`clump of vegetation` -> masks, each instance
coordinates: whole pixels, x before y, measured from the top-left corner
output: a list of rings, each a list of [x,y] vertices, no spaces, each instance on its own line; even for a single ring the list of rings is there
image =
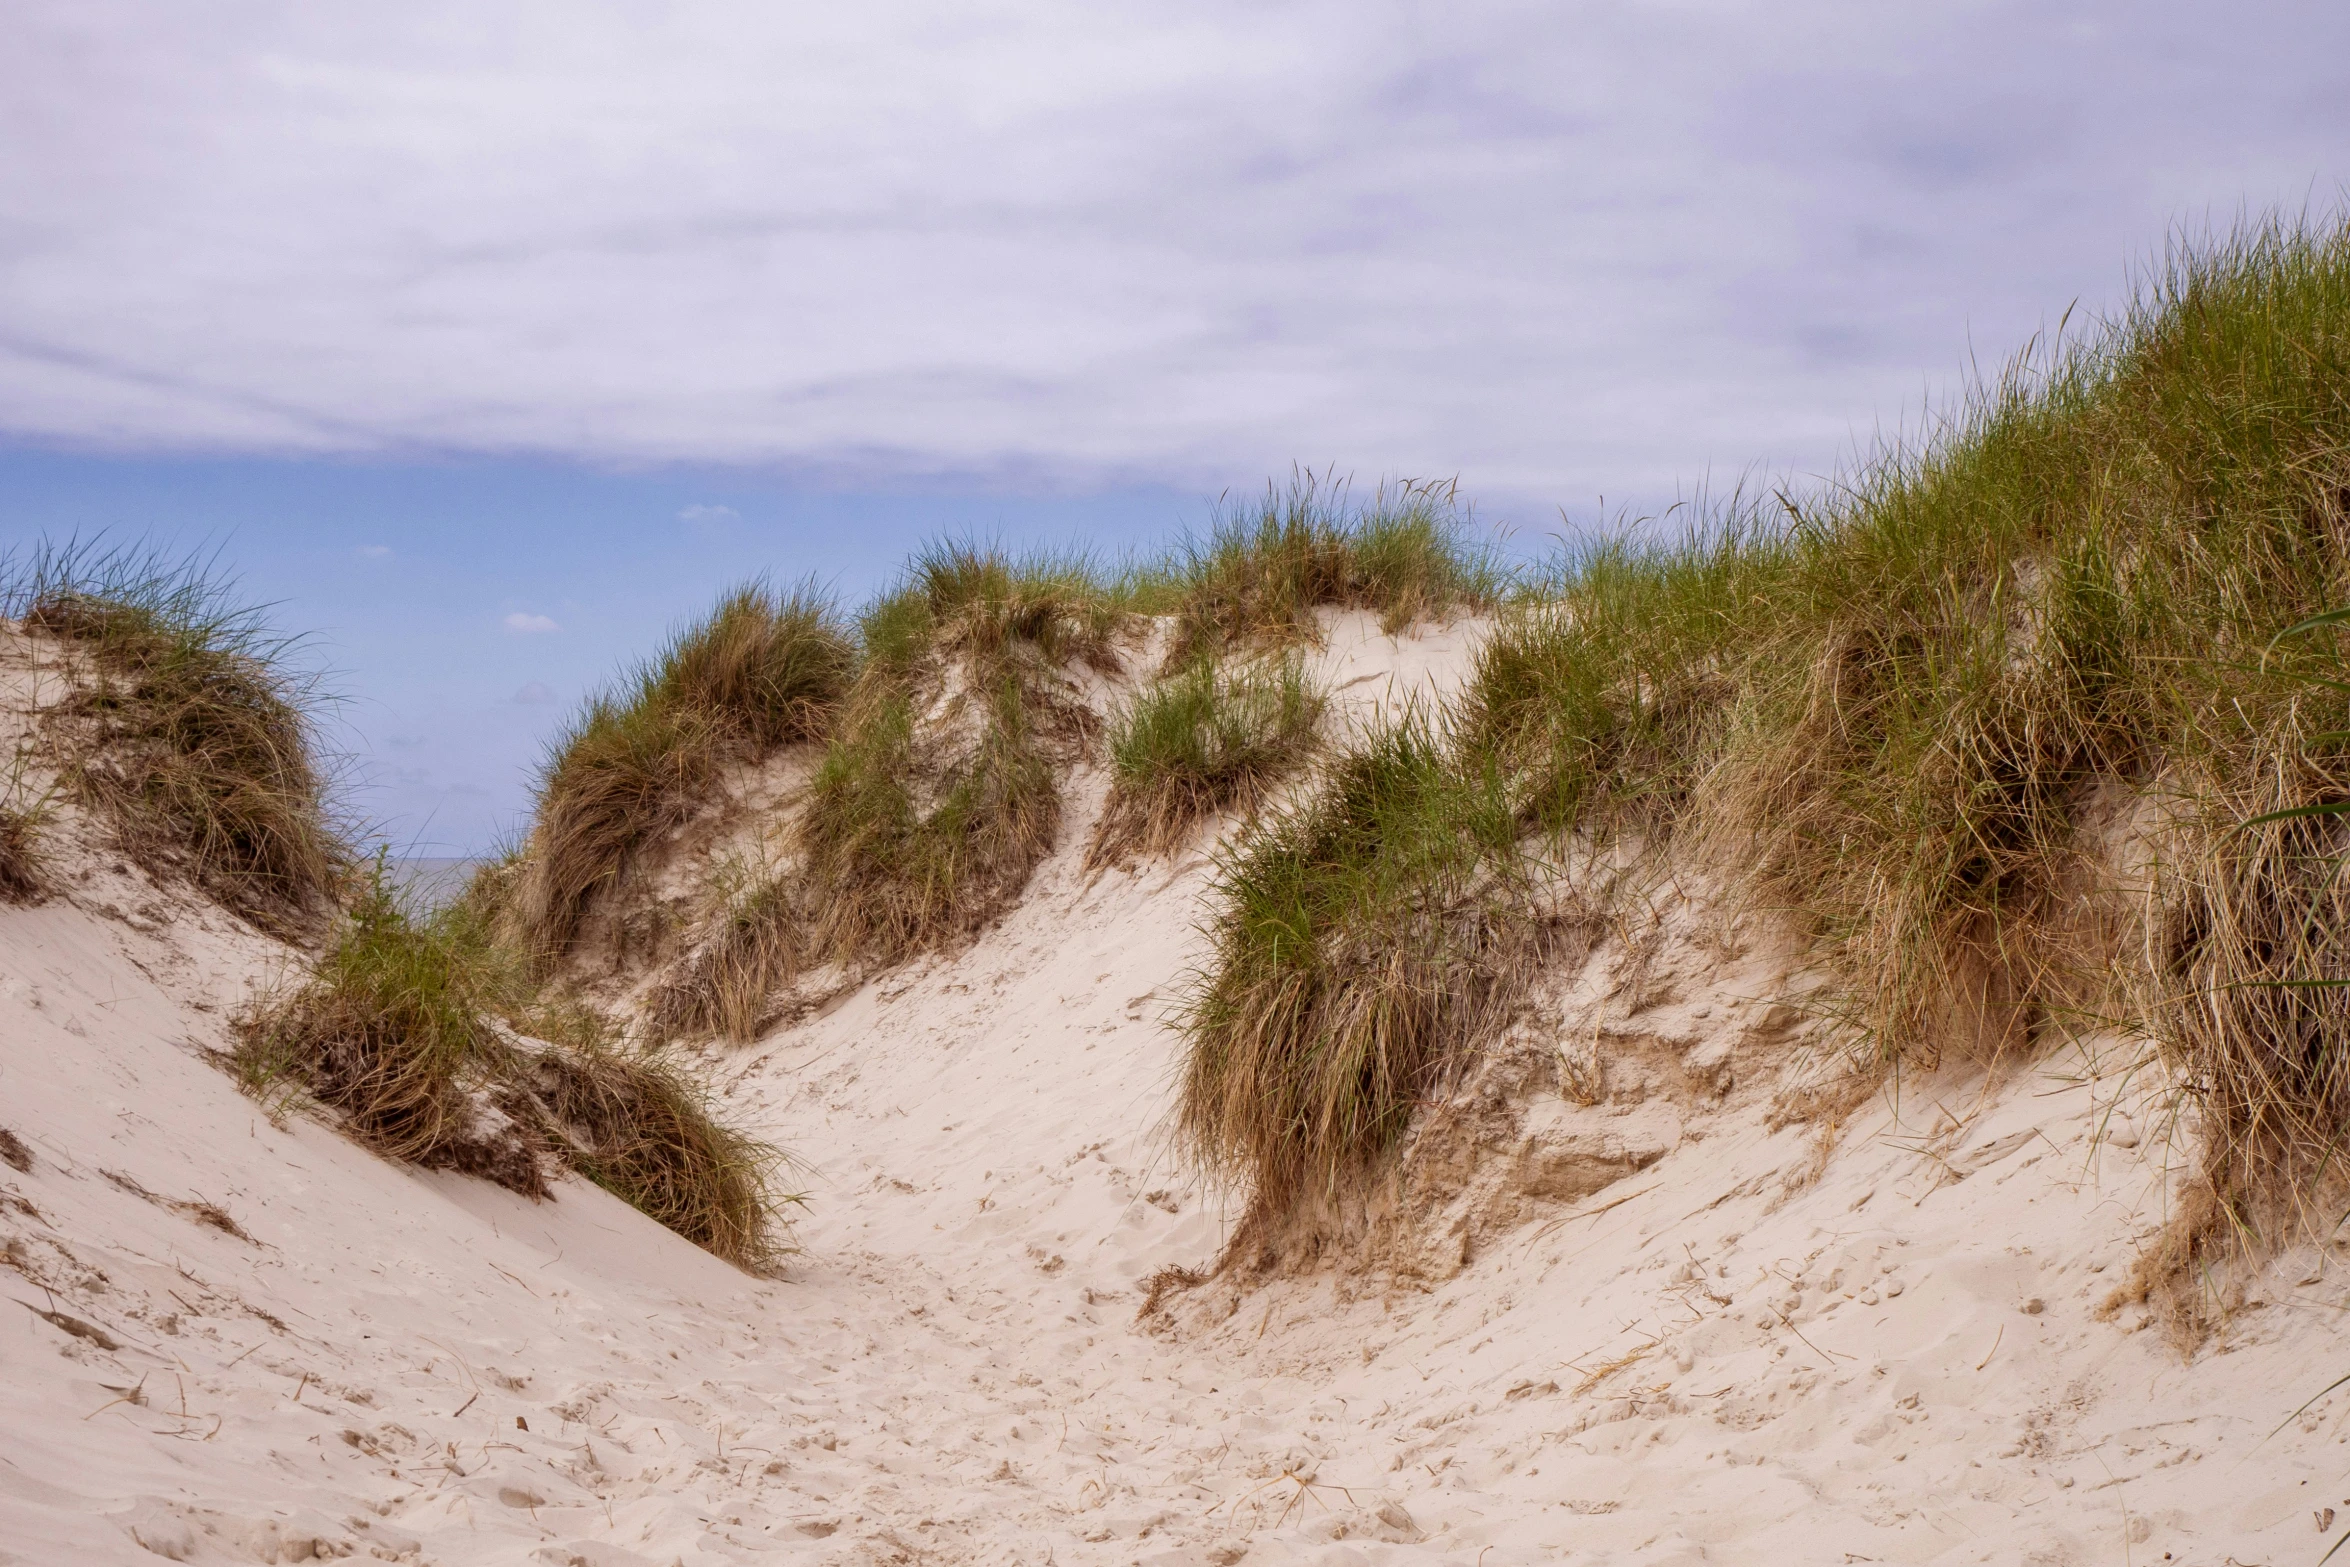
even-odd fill
[[[801,1200],[777,1191],[774,1179],[783,1160],[776,1150],[725,1126],[715,1115],[706,1094],[689,1074],[661,1054],[591,1043],[569,1050],[546,1050],[527,1061],[535,1098],[563,1139],[563,1154],[578,1172],[668,1228],[725,1260],[753,1270],[772,1265],[777,1258],[779,1206]]]
[[[661,987],[649,1002],[648,1021],[657,1038],[716,1034],[743,1044],[755,1040],[774,1020],[774,998],[797,983],[806,960],[808,915],[794,882],[786,876],[766,873],[727,890],[713,929],[676,978]]]
[[[37,838],[38,820],[32,813],[0,806],[0,902],[19,904],[37,901],[43,893]]]
[[[1372,732],[1335,764],[1314,797],[1273,817],[1222,864],[1214,896],[1213,948],[1181,1020],[1189,1041],[1181,1092],[1180,1129],[1208,1164],[1250,1184],[1260,1223],[1305,1199],[1335,1194],[1394,1146],[1415,1109],[1510,1013],[1543,948],[1529,864],[1499,774],[1464,775],[1444,737],[1417,711]]]
[[[1472,679],[1458,703],[1464,752],[1506,772],[1522,824],[1552,833],[1637,831],[1673,821],[1721,737],[1738,623],[1769,597],[1771,562],[1733,519],[1721,531],[1674,546],[1605,539],[1570,556],[1529,602],[1509,612],[1480,649]]]
[[[56,792],[55,783],[34,797],[27,778],[37,742],[29,737],[20,739],[0,793],[0,903],[27,904],[40,902],[46,893],[40,836]]]
[[[289,641],[271,634],[260,612],[236,606],[229,586],[195,563],[171,563],[151,555],[68,546],[41,552],[18,568],[5,593],[6,614],[75,650],[71,693],[48,714],[71,787],[109,818],[124,851],[148,862],[179,862],[215,899],[267,929],[289,935],[315,927],[340,883],[347,864],[328,816],[311,709],[317,685],[294,671]]]
[[[482,1176],[532,1196],[547,1195],[545,1161],[560,1160],[674,1230],[730,1261],[758,1267],[773,1258],[779,1205],[795,1200],[774,1190],[779,1153],[717,1123],[692,1080],[659,1054],[622,1049],[593,1012],[539,996],[525,968],[497,945],[478,907],[463,900],[421,918],[405,908],[386,881],[381,858],[343,931],[306,983],[256,1004],[239,1018],[231,1063],[249,1092],[280,1103],[299,1093],[335,1110],[352,1136],[390,1158]]]
[[[1017,556],[969,541],[941,541],[918,552],[902,585],[867,612],[862,623],[866,655],[875,674],[900,682],[947,664],[960,664],[974,687],[992,687],[1005,675],[1019,677],[1032,697],[1052,694],[1067,666],[1082,665],[1108,675],[1119,672],[1118,644],[1128,629],[1128,614],[1118,598],[1082,558],[1047,555]]]
[[[686,631],[620,690],[598,696],[556,742],[541,775],[534,828],[510,903],[517,932],[539,963],[552,962],[570,949],[591,906],[627,874],[639,850],[689,817],[723,767],[761,758],[780,747],[823,738],[850,686],[856,654],[831,602],[810,587],[783,594],[756,582],[727,595],[709,617]]]
[[[842,963],[883,963],[975,932],[1014,901],[1057,836],[1061,817],[1055,758],[1090,741],[1091,710],[1071,694],[1072,665],[1113,672],[1126,616],[1111,593],[1080,564],[1048,559],[1021,560],[971,544],[943,544],[918,556],[903,587],[867,612],[860,627],[866,660],[843,722],[816,777],[801,825],[810,953]]]
[[[426,920],[412,919],[387,882],[380,859],[345,928],[306,983],[250,1009],[239,1019],[235,1063],[246,1087],[265,1098],[297,1090],[338,1111],[351,1135],[389,1158],[426,1165],[472,1169],[537,1195],[545,1190],[532,1159],[500,1159],[484,1170],[478,1109],[468,1088],[502,1047],[489,1018],[517,1004],[524,993],[518,976],[501,961],[478,923],[461,910]]]
[[[2350,229],[2270,224],[2215,245],[2179,250],[2123,315],[2017,361],[1914,445],[1885,452],[1815,496],[1736,496],[1677,544],[1616,541],[1576,557],[1491,639],[1457,716],[1455,749],[1430,787],[1482,802],[1498,784],[1515,828],[1557,845],[1631,833],[1654,845],[1680,838],[1742,874],[1751,898],[1805,928],[1845,975],[1859,1058],[1885,1068],[1957,1048],[1991,1054],[2134,1011],[2203,1104],[2210,1236],[2274,1231],[2350,1133],[2342,981],[2350,958],[2331,938],[2335,820],[2271,814],[2350,798],[2350,739],[2343,690],[2310,682],[2323,650],[2269,638],[2350,592]],[[1261,881],[1293,858],[1271,837],[1227,888],[1219,948],[1192,1022],[1193,1075],[1222,1083],[1236,1038],[1279,1037],[1267,1059],[1318,1059],[1331,1026],[1306,1010],[1234,1009],[1281,952],[1334,950],[1331,926],[1254,918]],[[1367,1078],[1353,1107],[1249,1118],[1193,1091],[1187,1121],[1211,1155],[1244,1161],[1275,1188],[1329,1145],[1327,1126],[1374,1125],[1393,1098]],[[2155,927],[2133,943],[2110,840],[2130,831],[2153,835]],[[1411,942],[1376,940],[1353,965],[1365,980],[1416,961]],[[2115,813],[2115,791],[2162,804],[2139,828]]]
[[[1225,665],[1203,658],[1141,691],[1114,719],[1108,744],[1112,787],[1088,848],[1087,867],[1098,868],[1175,850],[1207,818],[1226,811],[1254,819],[1273,787],[1296,772],[1316,750],[1325,699],[1295,656]]]
[[[1173,598],[1174,630],[1166,660],[1169,671],[1229,648],[1264,648],[1321,641],[1317,608],[1376,610],[1389,634],[1417,621],[1491,608],[1508,585],[1508,575],[1490,553],[1472,543],[1451,483],[1383,486],[1367,507],[1352,505],[1345,484],[1305,472],[1280,489],[1269,486],[1261,502],[1220,515],[1204,537],[1187,542],[1160,590]]]

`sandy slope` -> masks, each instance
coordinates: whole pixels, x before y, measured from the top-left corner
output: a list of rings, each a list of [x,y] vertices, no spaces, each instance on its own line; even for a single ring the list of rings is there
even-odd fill
[[[0,1331],[0,1562],[277,1561],[332,1554],[427,1562],[1018,1561],[1022,1562],[2311,1562],[2350,1525],[2349,1400],[2269,1431],[2350,1364],[2340,1263],[2295,1255],[2217,1348],[2187,1364],[2138,1318],[2094,1313],[2159,1215],[2161,1139],[2112,1051],[2072,1050],[1998,1085],[1952,1076],[1867,1110],[1812,1185],[1809,1130],[1768,1131],[1762,1094],[1738,1086],[1778,1037],[1780,965],[1768,950],[1667,944],[1663,979],[1627,998],[1608,950],[1562,981],[1562,1026],[1661,1065],[1590,1108],[1542,1098],[1508,1108],[1519,1146],[1493,1155],[1522,1223],[1464,1227],[1444,1275],[1409,1284],[1347,1274],[1185,1296],[1155,1332],[1133,1325],[1146,1276],[1214,1255],[1229,1216],[1169,1161],[1162,1139],[1173,1056],[1162,1013],[1195,949],[1202,862],[1082,881],[1074,831],[1018,911],[969,954],[901,972],[755,1047],[714,1056],[734,1113],[806,1158],[811,1204],[788,1278],[747,1279],[575,1181],[540,1206],[473,1182],[394,1169],[302,1119],[276,1128],[202,1056],[234,1001],[284,959],[274,945],[94,854],[68,856],[65,897],[0,914],[0,1121],[31,1148],[30,1172],[0,1168],[10,1326]],[[1358,700],[1456,671],[1469,629],[1396,647],[1350,624],[1331,655]]]

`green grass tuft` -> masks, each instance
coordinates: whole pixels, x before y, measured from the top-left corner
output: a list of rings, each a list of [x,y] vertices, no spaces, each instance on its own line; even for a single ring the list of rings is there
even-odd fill
[[[1091,710],[1072,693],[1072,665],[1114,671],[1128,616],[1112,593],[1082,563],[1050,558],[1017,559],[971,543],[946,543],[919,554],[901,587],[867,612],[860,623],[866,661],[844,720],[819,770],[800,827],[808,948],[817,960],[883,965],[923,949],[969,936],[1010,906],[1058,834],[1061,807],[1055,760],[1091,739]]]
[[[1281,490],[1270,486],[1256,505],[1226,511],[1203,537],[1187,542],[1158,592],[1173,599],[1174,631],[1165,662],[1169,672],[1230,648],[1266,648],[1321,641],[1317,608],[1376,610],[1390,634],[1416,621],[1493,607],[1509,586],[1508,574],[1488,551],[1474,545],[1449,483],[1384,485],[1367,507],[1352,506],[1344,484],[1303,472]]]
[[[1128,862],[1137,855],[1163,855],[1180,846],[1204,819],[1226,811],[1253,819],[1274,787],[1297,772],[1316,751],[1326,699],[1295,656],[1222,666],[1205,658],[1139,692],[1112,720],[1109,746],[1111,789],[1088,848],[1088,868]]]
[[[973,933],[1011,904],[1057,836],[1061,805],[1052,766],[1034,736],[1030,711],[1015,678],[973,701],[964,721],[975,734],[942,759],[919,737],[910,698],[896,694],[879,699],[852,735],[835,742],[816,778],[802,828],[816,951],[841,961],[882,964]]]
[[[1187,1004],[1180,1128],[1208,1165],[1249,1183],[1259,1214],[1274,1214],[1303,1198],[1335,1192],[1390,1150],[1417,1106],[1509,1012],[1539,952],[1514,818],[1497,774],[1465,780],[1451,749],[1421,712],[1375,730],[1337,761],[1312,798],[1274,817],[1223,860],[1214,894],[1213,949]]]
[[[235,1060],[242,1083],[265,1100],[297,1090],[340,1112],[351,1135],[390,1158],[432,1166],[463,1165],[475,1118],[465,1090],[467,1073],[500,1048],[486,1018],[515,1004],[522,992],[498,962],[477,924],[459,915],[421,921],[411,918],[388,883],[380,861],[342,931],[308,981],[287,994],[263,1000],[239,1018]],[[533,1174],[522,1181],[525,1190],[544,1190]]]

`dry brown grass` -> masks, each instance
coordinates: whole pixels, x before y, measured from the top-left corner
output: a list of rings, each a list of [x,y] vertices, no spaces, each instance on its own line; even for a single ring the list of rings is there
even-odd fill
[[[855,655],[830,602],[809,588],[784,595],[756,583],[726,596],[710,616],[681,635],[621,693],[598,696],[556,744],[541,777],[535,822],[510,899],[513,931],[537,963],[553,962],[571,949],[590,910],[626,878],[641,851],[693,815],[724,768],[756,760],[780,747],[822,738],[848,689]]]
[[[804,966],[810,919],[791,880],[775,875],[760,876],[724,902],[713,929],[687,961],[682,972],[655,992],[648,1006],[648,1021],[656,1037],[664,1039],[714,1034],[743,1044],[757,1039],[776,1018],[775,997],[795,985]]]
[[[44,894],[37,835],[38,821],[30,813],[0,806],[0,902],[18,904],[37,902]]]
[[[341,882],[348,862],[328,818],[313,729],[305,712],[316,687],[290,671],[287,642],[268,635],[255,613],[232,605],[225,586],[195,567],[124,553],[103,554],[70,547],[42,553],[20,568],[6,598],[26,628],[70,648],[71,694],[45,715],[69,785],[110,820],[121,849],[151,866],[178,865],[219,902],[267,929],[290,936],[315,930]]]
[[[602,1018],[581,1004],[538,994],[524,965],[494,944],[479,910],[462,902],[425,918],[412,915],[388,889],[381,860],[348,925],[307,981],[259,1001],[239,1017],[231,1063],[248,1091],[281,1107],[299,1094],[331,1109],[352,1137],[390,1158],[477,1175],[535,1197],[549,1196],[548,1167],[566,1164],[691,1241],[743,1267],[765,1267],[779,1254],[782,1206],[797,1200],[773,1186],[783,1155],[717,1121],[705,1094],[673,1058],[622,1048]]]
[[[2190,1194],[2194,1220],[2169,1242],[2171,1270],[2191,1278],[2215,1252],[2307,1233],[2333,1233],[2350,1170],[2350,845],[2343,815],[2306,813],[2306,801],[2350,801],[2350,760],[2311,752],[2281,735],[2271,754],[2293,759],[2257,780],[2206,776],[2188,796],[2192,814],[2170,840],[2175,853],[2147,942],[2159,962],[2141,981],[2157,1038],[2197,1103],[2204,1147],[2200,1192]]]
[[[537,1053],[525,1067],[532,1092],[561,1138],[567,1159],[580,1173],[663,1225],[729,1262],[753,1271],[771,1267],[781,1256],[779,1206],[800,1201],[773,1184],[782,1158],[773,1148],[727,1128],[715,1115],[706,1094],[687,1072],[666,1056],[593,1044]]]

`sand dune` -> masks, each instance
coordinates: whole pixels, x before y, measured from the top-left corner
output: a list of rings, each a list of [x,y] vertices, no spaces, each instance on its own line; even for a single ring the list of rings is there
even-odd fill
[[[1596,1104],[1541,1093],[1496,1110],[1406,1277],[1352,1267],[1188,1291],[1138,1325],[1149,1278],[1214,1260],[1236,1211],[1174,1159],[1166,1136],[1175,1043],[1163,1020],[1198,949],[1206,857],[1088,880],[1079,868],[1096,779],[1019,907],[967,952],[890,972],[817,1017],[707,1058],[731,1117],[805,1160],[809,1203],[783,1278],[747,1277],[576,1179],[537,1205],[477,1181],[396,1168],[301,1115],[276,1124],[210,1061],[231,1010],[295,956],[185,893],[116,863],[68,807],[56,824],[55,897],[0,913],[0,1120],[29,1157],[0,1175],[11,1325],[0,1336],[0,1562],[275,1562],[334,1557],[432,1563],[1001,1562],[2312,1562],[2350,1526],[2349,1396],[2295,1409],[2342,1374],[2343,1260],[2307,1250],[2282,1258],[2218,1339],[2187,1358],[2135,1308],[2100,1310],[2160,1222],[2176,1143],[2160,1112],[2165,1086],[2118,1041],[2091,1039],[1995,1080],[1957,1070],[1869,1103],[1820,1162],[1816,1126],[1773,1127],[1763,1074],[1801,1018],[1783,1003],[1802,977],[1767,941],[1713,941],[1701,896],[1658,891],[1647,916],[1559,978],[1532,1049],[1603,1036],[1623,1066]],[[1356,709],[1459,677],[1475,626],[1394,641],[1357,619],[1336,626],[1326,672]],[[1648,953],[1642,986],[1618,983],[1631,945]]]

